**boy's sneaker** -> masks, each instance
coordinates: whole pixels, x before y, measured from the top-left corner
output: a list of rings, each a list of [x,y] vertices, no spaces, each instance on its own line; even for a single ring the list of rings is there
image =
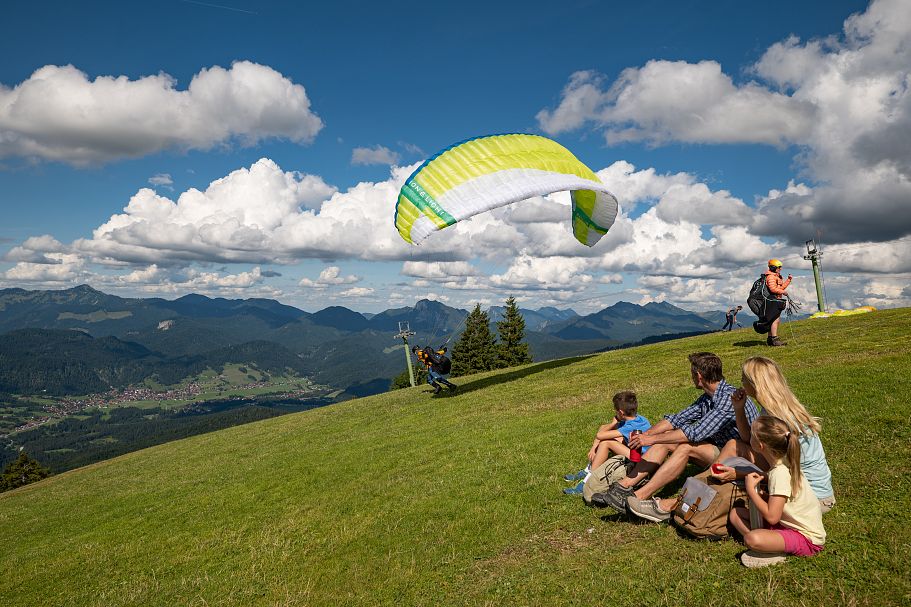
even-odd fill
[[[433,385],[435,388],[433,392],[434,395],[439,394],[443,387],[438,384],[433,384]]]
[[[585,478],[589,471],[587,467],[578,472],[565,475],[562,477],[566,481],[577,481]]]
[[[750,550],[741,555],[741,561],[743,565],[749,568],[759,568],[783,562],[787,559],[785,553],[763,553]]]
[[[776,336],[775,337],[769,336],[767,339],[767,345],[775,347],[785,346],[787,343],[783,342]]]
[[[626,512],[627,498],[634,495],[634,489],[623,486],[618,481],[612,484],[605,493],[602,494],[604,503],[617,511],[622,513]]]
[[[563,489],[563,493],[569,495],[579,495],[583,493],[584,481],[585,480],[577,482],[579,483],[573,487]]]
[[[656,523],[667,522],[671,515],[671,512],[666,512],[660,509],[657,498],[641,500],[632,495],[627,499],[628,510],[633,514],[643,519]]]

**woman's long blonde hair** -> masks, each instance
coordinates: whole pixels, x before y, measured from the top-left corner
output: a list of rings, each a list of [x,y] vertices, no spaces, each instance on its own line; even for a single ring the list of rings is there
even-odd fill
[[[790,432],[803,435],[809,432],[817,434],[821,431],[820,419],[810,415],[791,390],[778,365],[773,360],[760,356],[748,358],[743,364],[742,369],[743,381],[748,392],[752,391],[763,408],[768,414],[781,420],[788,426]]]

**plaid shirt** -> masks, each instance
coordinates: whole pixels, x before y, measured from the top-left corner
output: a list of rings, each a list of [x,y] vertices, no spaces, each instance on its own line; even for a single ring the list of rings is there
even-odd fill
[[[675,429],[680,429],[691,443],[708,442],[721,448],[730,439],[740,437],[736,424],[736,419],[731,398],[735,388],[722,379],[711,397],[704,393],[692,404],[681,412],[664,416]],[[750,425],[758,415],[757,407],[748,397],[745,406],[745,414]]]

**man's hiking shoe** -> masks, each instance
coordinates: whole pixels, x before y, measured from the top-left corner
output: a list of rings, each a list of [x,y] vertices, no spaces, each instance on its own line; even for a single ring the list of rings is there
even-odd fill
[[[609,506],[615,510],[622,513],[626,512],[627,498],[634,495],[634,489],[625,487],[618,482],[614,482],[604,494],[604,502]]]
[[[657,498],[641,500],[633,495],[627,498],[627,505],[629,512],[640,518],[656,523],[667,522],[672,514],[660,509]]]
[[[767,345],[769,346],[776,347],[785,346],[786,342],[781,341],[777,336],[774,337],[770,336],[767,339]]]
[[[563,493],[569,495],[581,495],[583,492],[584,480],[580,480],[578,484],[573,487],[563,489]]]
[[[785,553],[763,553],[750,550],[741,555],[741,561],[743,565],[749,568],[759,568],[783,562],[787,559]]]
[[[576,481],[584,479],[589,472],[589,468],[585,468],[575,473],[568,474],[563,476],[564,481]]]
[[[608,507],[606,500],[606,491],[601,493],[595,493],[591,496],[589,505],[595,508],[604,508]]]

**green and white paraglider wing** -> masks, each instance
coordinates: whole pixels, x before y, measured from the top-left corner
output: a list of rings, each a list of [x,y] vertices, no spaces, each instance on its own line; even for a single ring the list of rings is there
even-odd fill
[[[405,241],[417,245],[432,233],[480,213],[516,202],[561,191],[570,191],[572,200],[572,228],[577,240],[588,247],[594,245],[613,225],[619,210],[617,199],[607,189],[596,174],[559,143],[541,136],[522,134],[507,134],[474,138],[452,146],[431,157],[407,179],[399,194],[395,214],[395,226]]]

